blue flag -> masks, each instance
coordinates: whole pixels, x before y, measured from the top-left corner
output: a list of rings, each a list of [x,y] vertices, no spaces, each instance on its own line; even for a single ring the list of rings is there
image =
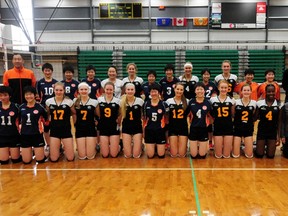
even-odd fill
[[[171,18],[157,18],[156,21],[156,26],[171,26]]]

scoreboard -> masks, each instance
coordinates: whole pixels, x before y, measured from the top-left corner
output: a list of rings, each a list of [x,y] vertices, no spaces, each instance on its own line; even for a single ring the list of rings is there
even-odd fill
[[[100,3],[99,6],[99,10],[100,18],[118,19],[133,18],[142,18],[142,4],[140,3]]]

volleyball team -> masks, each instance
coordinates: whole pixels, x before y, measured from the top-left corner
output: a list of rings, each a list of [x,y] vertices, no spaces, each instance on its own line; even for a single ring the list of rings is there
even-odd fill
[[[168,65],[164,68],[165,76],[156,83],[157,73],[152,70],[147,73],[147,83],[137,76],[137,66],[133,63],[129,63],[126,68],[129,76],[121,80],[117,78],[117,68],[113,66],[108,68],[108,78],[102,81],[95,77],[96,69],[91,65],[86,68],[87,77],[80,83],[73,79],[74,70],[72,66],[63,67],[64,79],[60,83],[53,78],[53,66],[49,63],[45,63],[42,67],[44,77],[37,82],[36,87],[26,86],[23,91],[26,102],[18,106],[10,101],[11,93],[11,88],[7,86],[0,86],[0,164],[8,164],[10,160],[14,163],[21,162],[28,164],[32,162],[34,155],[37,163],[44,163],[48,157],[45,153],[45,148],[49,147],[49,158],[51,162],[58,162],[62,146],[67,161],[73,161],[75,156],[73,137],[71,131],[72,121],[75,127],[75,134],[78,156],[80,160],[95,158],[97,146],[99,142],[101,156],[105,158],[118,156],[121,150],[120,143],[123,143],[123,154],[125,158],[140,158],[144,148],[142,142],[144,137],[146,154],[148,158],[158,157],[165,158],[167,146],[171,157],[184,157],[188,155],[195,159],[204,159],[210,148],[214,148],[215,158],[239,158],[242,152],[241,144],[244,143],[243,153],[247,158],[258,157],[274,158],[276,146],[280,144],[280,137],[285,144],[286,124],[286,104],[280,109],[280,87],[274,79],[275,73],[272,69],[265,72],[265,82],[259,85],[253,81],[254,71],[250,69],[245,71],[245,80],[237,84],[237,76],[231,73],[231,62],[225,59],[222,64],[222,72],[211,82],[209,69],[201,70],[202,80],[192,74],[193,68],[192,63],[188,62],[184,65],[184,73],[179,78],[175,78],[173,65]],[[256,120],[260,120],[257,125],[256,148],[253,150],[253,141],[254,125]],[[238,94],[237,99],[233,99],[233,92]]]

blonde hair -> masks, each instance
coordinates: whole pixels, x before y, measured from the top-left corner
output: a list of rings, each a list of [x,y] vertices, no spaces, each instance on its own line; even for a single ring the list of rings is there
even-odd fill
[[[78,90],[83,86],[88,88],[88,95],[91,91],[91,87],[85,82],[81,82],[78,86]],[[75,106],[75,108],[80,108],[81,96],[79,93],[77,96],[77,98],[74,104]]]
[[[128,101],[127,99],[127,95],[125,94],[124,93],[121,97],[120,104],[120,108],[122,119],[126,118],[126,113]],[[135,85],[132,83],[127,83],[125,86],[125,91],[127,87],[132,87],[135,89],[133,90],[137,90],[135,88]],[[135,99],[135,96],[134,97]]]
[[[232,65],[230,60],[224,60],[221,65],[225,64],[223,63],[227,63],[231,66],[229,67],[232,67]]]
[[[67,98],[71,99],[65,95],[65,87],[64,83],[63,83],[59,81],[55,83],[53,89],[55,93],[55,90],[56,86],[61,86],[63,89],[64,90],[63,99],[66,98]]]
[[[193,71],[193,66],[191,62],[186,62],[184,65],[184,69],[185,71],[185,67],[190,66]],[[183,72],[185,73],[181,76],[186,79],[185,72]]]
[[[185,96],[184,95],[185,87],[182,83],[178,82],[178,84],[177,82],[174,88],[174,92],[175,90],[178,85],[182,86],[184,91],[183,92],[182,97],[181,95],[181,100],[183,107],[184,110],[186,110],[187,106],[187,100]]]
[[[138,69],[136,64],[134,63],[128,63],[126,67],[126,71],[128,71],[128,69],[132,64],[134,67],[136,72],[138,72]]]

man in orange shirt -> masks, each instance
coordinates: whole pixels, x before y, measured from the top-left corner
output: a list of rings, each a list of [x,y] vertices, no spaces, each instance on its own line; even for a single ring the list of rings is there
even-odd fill
[[[258,83],[254,82],[253,81],[255,73],[254,70],[250,69],[246,69],[244,73],[245,77],[245,81],[241,82],[235,87],[234,91],[242,97],[241,93],[241,89],[244,84],[249,84],[251,87],[252,91],[251,95],[251,99],[255,100],[256,102],[258,99],[257,93],[258,87]]]
[[[31,70],[24,68],[24,61],[21,55],[19,54],[14,54],[13,57],[12,62],[14,66],[12,69],[8,70],[4,73],[3,80],[3,84],[6,86],[10,86],[12,89],[11,101],[20,105],[21,104],[26,101],[25,100],[23,90],[25,86],[31,86],[35,87],[36,83],[36,78],[32,70]]]

